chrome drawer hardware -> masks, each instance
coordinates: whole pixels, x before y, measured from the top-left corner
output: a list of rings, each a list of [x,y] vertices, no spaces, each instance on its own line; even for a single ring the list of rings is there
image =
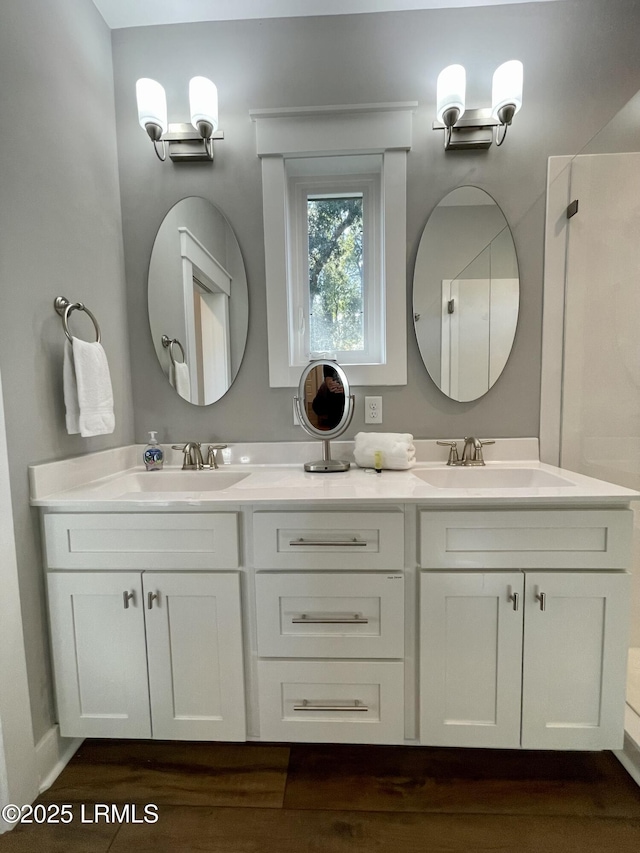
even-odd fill
[[[353,712],[365,712],[369,710],[368,706],[360,702],[360,700],[354,700],[353,704],[338,705],[336,704],[312,704],[306,699],[299,705],[294,705],[294,711],[325,711],[340,712],[344,711]]]
[[[513,602],[513,610],[518,612],[519,606],[519,593],[513,592],[510,586],[508,588],[508,593],[507,600]]]
[[[135,592],[124,591],[123,594],[124,609],[129,609],[129,602],[132,601],[135,607]]]
[[[338,540],[334,541],[322,540],[312,540],[301,538],[289,542],[289,546],[304,546],[341,547],[345,546],[352,547],[366,547],[368,542],[360,540],[355,537],[349,540]]]
[[[544,592],[540,592],[535,595],[536,601],[537,599],[540,603],[540,610],[545,612],[546,608],[546,595]]]
[[[151,610],[153,606],[153,601],[156,600],[159,604],[160,598],[160,597],[159,593],[148,592],[148,609]]]
[[[310,617],[304,613],[298,618],[292,618],[292,624],[368,624],[368,619],[355,614],[351,618],[337,617]]]

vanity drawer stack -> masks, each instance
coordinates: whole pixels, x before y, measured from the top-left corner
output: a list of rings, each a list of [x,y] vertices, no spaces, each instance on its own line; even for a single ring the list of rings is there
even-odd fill
[[[400,743],[404,737],[404,573],[404,515],[400,511],[343,513],[321,511],[296,513],[258,512],[254,514],[254,557],[257,569],[256,581],[260,731],[260,739],[275,740],[383,743]]]

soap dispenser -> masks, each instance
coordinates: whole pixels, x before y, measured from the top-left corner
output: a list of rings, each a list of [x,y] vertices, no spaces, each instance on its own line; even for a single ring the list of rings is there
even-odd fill
[[[162,470],[164,459],[164,453],[162,448],[159,444],[157,438],[157,431],[149,431],[149,441],[143,452],[143,460],[147,471]]]

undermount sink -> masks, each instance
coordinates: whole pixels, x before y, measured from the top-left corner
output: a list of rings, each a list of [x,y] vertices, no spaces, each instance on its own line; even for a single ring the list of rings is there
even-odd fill
[[[117,484],[120,494],[151,493],[163,493],[206,492],[224,490],[233,486],[250,475],[249,472],[199,471],[158,471],[129,473],[120,479]]]
[[[444,469],[414,469],[411,473],[425,482],[437,488],[448,489],[500,489],[523,488],[567,488],[576,485],[569,480],[538,468],[497,468],[481,467],[451,467]]]

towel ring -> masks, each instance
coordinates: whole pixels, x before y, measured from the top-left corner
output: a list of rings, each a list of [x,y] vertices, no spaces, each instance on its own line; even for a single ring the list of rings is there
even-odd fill
[[[68,323],[69,317],[73,310],[79,310],[83,311],[89,316],[93,323],[96,335],[96,342],[100,344],[101,338],[101,333],[99,325],[93,313],[81,302],[71,303],[65,297],[59,296],[54,301],[54,307],[56,311],[63,319],[63,328],[66,336],[72,343],[72,337],[70,332]]]
[[[166,335],[163,335],[161,340],[164,348],[168,348],[170,357],[173,364],[175,365],[176,363],[174,351],[174,345],[177,345],[180,350],[182,357],[182,363],[186,362],[184,350],[179,340],[175,338],[171,339]]]

